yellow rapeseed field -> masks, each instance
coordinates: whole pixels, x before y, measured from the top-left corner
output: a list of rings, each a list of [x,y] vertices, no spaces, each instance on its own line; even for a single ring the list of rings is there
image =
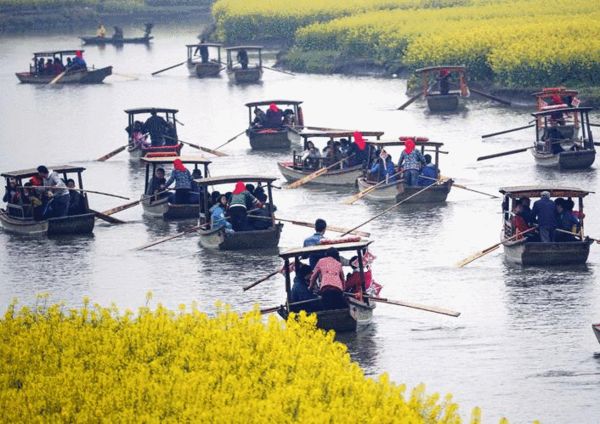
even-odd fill
[[[230,423],[300,422],[311,423],[461,423],[458,407],[449,396],[427,395],[421,385],[408,393],[403,385],[393,384],[384,374],[375,380],[365,377],[359,366],[351,360],[344,345],[333,341],[333,334],[315,330],[315,319],[302,314],[286,323],[273,317],[264,323],[258,311],[240,315],[221,305],[216,316],[210,317],[193,307],[171,311],[160,305],[153,310],[143,306],[136,314],[90,304],[86,300],[82,308],[66,310],[62,305],[31,308],[10,307],[0,322],[0,422],[20,423],[45,422],[201,422]],[[480,410],[475,407],[470,423],[480,423]]]

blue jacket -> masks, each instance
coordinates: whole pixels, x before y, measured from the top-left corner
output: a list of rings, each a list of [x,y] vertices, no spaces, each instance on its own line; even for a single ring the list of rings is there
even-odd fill
[[[214,229],[224,227],[227,229],[232,229],[232,225],[225,217],[223,206],[217,203],[210,209],[211,215],[211,229]]]
[[[574,216],[572,212],[568,211],[563,211],[559,216],[559,228],[566,231],[579,231],[579,220]]]
[[[556,206],[554,202],[548,198],[542,198],[535,202],[532,209],[532,217],[534,221],[541,227],[550,228],[556,228],[558,223],[558,215],[556,210]]]
[[[372,166],[370,170],[371,174],[377,174],[377,181],[383,181],[386,177],[387,174],[389,183],[397,181],[395,175],[396,173],[395,168],[391,159],[392,158],[388,156],[384,167],[381,159],[378,159],[376,163]]]
[[[319,245],[321,241],[324,237],[321,233],[316,233],[309,237],[304,240],[303,247],[308,247],[315,246]],[[309,265],[313,270],[316,265],[316,263],[325,255],[322,253],[316,253],[308,256],[309,260]]]
[[[170,177],[166,183],[166,187],[169,187],[175,180],[175,189],[191,189],[192,182],[193,180],[189,171],[190,170],[181,171],[174,169],[171,173]]]
[[[421,175],[418,179],[418,185],[423,186],[428,186],[434,184],[438,177],[438,172],[437,167],[433,164],[429,164],[422,168],[421,173],[422,177],[429,177],[427,178],[422,178]]]

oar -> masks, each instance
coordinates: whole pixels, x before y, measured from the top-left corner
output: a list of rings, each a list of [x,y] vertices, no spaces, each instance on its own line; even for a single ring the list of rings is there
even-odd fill
[[[499,246],[508,241],[512,241],[512,240],[517,238],[536,229],[536,227],[531,227],[531,228],[505,239],[500,242],[493,245],[476,253],[465,259],[457,263],[456,266],[461,268],[470,263],[483,256],[484,256],[498,248]]]
[[[263,65],[262,66],[262,67],[272,71],[281,73],[293,76],[297,76],[293,73],[289,72],[281,70],[280,70]]]
[[[96,217],[112,224],[125,224],[126,222],[110,216],[104,214],[104,213],[89,209],[90,212],[94,213]]]
[[[40,188],[51,190],[59,190],[66,189],[72,191],[77,191],[81,192],[90,193],[112,197],[120,198],[122,199],[129,200],[129,198],[127,197],[109,193],[91,190],[75,188],[64,187],[50,186],[33,186],[30,188],[35,189],[42,189]]]
[[[243,130],[243,131],[231,138],[221,145],[217,147],[216,146],[216,151],[217,150],[223,147],[236,139],[240,136],[244,134],[246,131],[247,130]]]
[[[175,138],[168,136],[164,137],[173,140],[175,140],[181,143],[189,146],[193,148],[207,152],[221,157],[224,156],[228,156],[227,154],[205,147],[195,144],[184,141],[180,139]]]
[[[511,102],[510,101],[499,98],[487,93],[478,90],[473,88],[469,87],[469,90],[481,96],[509,106],[511,106]]]
[[[347,199],[343,202],[344,204],[351,205],[372,191],[390,181],[385,179],[363,190],[358,193]],[[402,171],[400,171],[392,175],[392,177],[396,177],[402,173]]]
[[[426,191],[435,186],[439,185],[439,182],[430,185],[426,187],[407,197],[401,201],[395,204],[369,219],[351,229],[343,234],[341,235],[344,236],[350,234],[350,232],[354,231],[372,221],[383,215],[404,203],[418,195]]]
[[[199,229],[206,226],[206,224],[201,225],[195,226],[174,235],[163,238],[144,245],[136,248],[133,250],[141,251],[154,246],[165,242],[182,236],[191,232],[197,231]]]
[[[146,199],[152,197],[157,197],[171,190],[172,189],[167,189],[152,195],[146,195],[137,200],[124,204],[102,212],[102,214],[107,215],[112,215],[121,211],[128,209],[137,205]]]
[[[396,109],[397,110],[403,110],[423,95],[423,92],[419,92],[419,93],[411,98],[406,102]]]
[[[326,167],[320,169],[284,187],[288,189],[294,189],[303,185],[313,180],[326,173],[331,169],[345,161],[355,155],[353,154],[336,162]]]
[[[66,75],[67,71],[67,69],[59,74],[48,83],[48,85],[53,85],[57,83],[59,81]]]
[[[97,161],[105,161],[121,152],[121,151],[125,150],[128,146],[127,144],[116,149],[97,159]]]
[[[453,182],[452,187],[456,187],[464,190],[473,192],[494,198],[499,198],[501,197],[490,193],[488,193],[469,188],[463,185],[458,184]],[[452,178],[449,177],[441,176],[440,175],[439,180],[444,182]],[[423,178],[428,180],[437,181],[435,178],[427,177],[423,175],[421,175],[418,177]]]
[[[490,159],[503,156],[521,153],[534,148],[533,145],[532,147],[524,148],[508,151],[503,152],[490,155],[482,156],[477,158],[477,161],[487,160]]]
[[[445,315],[454,317],[458,317],[461,313],[459,312],[437,307],[418,304],[410,302],[401,301],[378,297],[365,295],[367,298],[376,302],[377,302],[395,305],[426,311]]]
[[[600,124],[591,123],[588,125],[595,127],[600,127]]]
[[[154,76],[158,74],[166,71],[180,66],[186,63],[187,61],[187,60],[182,62],[171,66],[154,72],[150,75]]]
[[[511,129],[498,132],[494,133],[487,134],[480,136],[483,138],[488,138],[508,133],[530,128],[535,126],[535,124],[531,124],[529,125],[528,125]]]
[[[288,306],[295,306],[314,302],[322,300],[321,299],[321,297],[316,297],[314,298],[305,300],[291,303],[288,304]],[[278,311],[280,308],[284,307],[283,305],[279,305],[274,307],[266,308],[260,310],[261,315]]]
[[[274,217],[278,221],[287,222],[295,225],[312,228],[314,227],[314,223],[294,220],[286,219],[278,217]],[[344,233],[348,231],[347,228],[335,226],[331,226],[328,224],[326,229],[333,232]],[[371,234],[367,232],[357,231],[352,231],[349,233],[362,237],[370,237]],[[257,219],[271,220],[271,218],[267,217],[248,214],[248,218],[249,217]]]
[[[276,275],[280,272],[280,270],[276,270],[262,278],[253,282],[253,283],[243,287],[243,291],[246,291],[271,278]]]
[[[571,235],[575,237],[579,237],[582,241],[583,239],[583,237],[578,233],[573,233],[575,232],[559,229],[557,228],[555,231],[562,233]],[[586,238],[600,244],[600,240],[596,238],[591,238],[593,237],[586,236]]]

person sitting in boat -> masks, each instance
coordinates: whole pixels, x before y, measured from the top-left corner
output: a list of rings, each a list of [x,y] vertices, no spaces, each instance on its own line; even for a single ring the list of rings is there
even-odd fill
[[[358,260],[358,256],[354,256],[349,260],[349,264],[352,269],[352,273],[348,273],[344,287],[344,292],[359,294],[358,299],[362,300],[362,286],[359,265]],[[363,257],[363,267],[364,265],[363,273],[365,281],[365,293],[374,296],[378,296],[382,288],[381,285],[373,281],[372,272],[371,268],[365,260],[370,253],[367,252]]]
[[[425,160],[423,155],[420,150],[416,149],[416,145],[413,139],[407,139],[405,142],[405,147],[400,156],[398,164],[398,169],[402,169],[403,173],[404,184],[408,186],[418,186],[418,177],[421,169],[425,164]]]
[[[295,268],[295,275],[291,291],[291,302],[302,302],[318,298],[309,288],[310,279],[312,272],[312,267],[301,262],[300,265]],[[302,305],[299,309],[309,312],[315,311],[317,304],[316,302],[311,303],[309,302]]]
[[[69,190],[69,196],[68,215],[77,215],[82,214],[86,212],[85,201],[84,197],[79,191],[75,190]],[[67,179],[67,188],[71,189],[75,188],[75,181],[72,179]]]
[[[432,158],[430,154],[424,155],[425,162],[425,166],[421,170],[418,180],[418,185],[423,186],[428,186],[433,184],[437,181],[439,176],[439,172],[436,165],[432,163]]]
[[[46,61],[45,68],[44,66],[43,74],[48,75],[53,75],[55,74],[55,70],[54,66],[53,59],[49,58]]]
[[[265,126],[266,124],[266,116],[265,112],[261,109],[257,107],[255,107],[253,112],[254,114],[254,119],[252,122],[252,127],[255,128],[261,128]]]
[[[342,161],[343,157],[340,148],[339,142],[334,142],[330,140],[326,148],[323,161],[323,165],[327,167],[331,166],[337,163],[331,170],[341,169],[342,165],[341,161]]]
[[[45,59],[43,58],[39,58],[35,64],[36,68],[36,73],[38,74],[42,74],[44,73],[45,65]]]
[[[288,108],[289,109],[284,110],[283,113],[283,125],[286,126],[294,126],[295,124],[295,117],[294,112],[293,110]]]
[[[154,176],[150,179],[147,190],[145,194],[149,196],[153,196],[158,193],[162,192],[166,189],[166,185],[165,170],[159,167],[155,171]],[[168,195],[167,193],[163,193],[157,197],[156,197],[151,200],[157,200],[164,197]]]
[[[209,209],[216,204],[217,204],[221,195],[219,191],[216,190],[211,193],[210,192],[209,203]]]
[[[192,172],[192,176],[193,180],[191,184],[191,190],[189,200],[189,204],[199,204],[202,206],[204,203],[203,198],[204,200],[204,187],[200,185],[196,180],[203,178],[201,170],[199,168],[195,168]]]
[[[302,164],[304,169],[310,170],[314,170],[318,169],[322,158],[320,151],[315,146],[313,142],[309,140],[306,143],[306,148],[303,152],[301,156]]]
[[[522,212],[521,210],[521,215],[527,224],[528,226],[532,226],[534,222],[532,215],[532,212],[530,204],[531,204],[530,198],[526,197],[523,197],[519,199],[521,206]]]
[[[558,215],[558,229],[563,230],[556,233],[556,241],[565,242],[578,241],[574,234],[578,234],[580,230],[580,222],[574,214],[573,211],[572,200],[570,203],[567,199],[559,198],[555,200],[555,202]],[[573,233],[571,234],[566,234],[565,232]]]
[[[376,162],[374,163],[369,171],[370,176],[378,182],[382,181],[387,180],[388,183],[394,183],[396,180],[396,173],[394,165],[391,156],[387,153],[385,149],[382,149],[378,157]]]
[[[58,75],[58,74],[62,73],[66,69],[61,60],[59,57],[55,57],[54,60],[54,74]]]
[[[266,118],[265,127],[277,129],[282,127],[283,119],[283,113],[275,103],[271,103],[266,113]]]
[[[151,143],[147,141],[147,134],[143,134],[143,124],[139,121],[135,121],[131,131],[129,126],[125,129],[130,135],[130,144],[135,148],[146,148],[151,146]]]
[[[532,241],[531,237],[535,236],[530,232],[522,236],[518,235],[530,229],[530,226],[527,222],[523,216],[523,205],[521,200],[515,200],[512,213],[511,222],[512,227],[513,231],[513,235],[517,235],[517,240],[520,240],[526,237]]]
[[[439,82],[440,94],[443,95],[447,95],[449,94],[450,84],[450,72],[446,69],[442,69],[439,73]]]
[[[238,52],[236,57],[238,62],[241,66],[241,68],[245,70],[248,69],[249,60],[247,51],[244,49],[240,49]]]
[[[5,188],[5,193],[3,197],[3,202],[14,204],[18,204],[20,195],[19,191],[17,187],[17,181],[13,178],[9,178],[7,186]]]
[[[151,147],[160,147],[164,145],[165,141],[164,136],[166,131],[167,125],[167,121],[159,115],[158,117],[156,110],[152,109],[151,111],[151,115],[146,121],[143,125],[143,133],[149,133],[151,138]]]
[[[247,212],[247,203],[251,204],[253,208],[262,208],[262,203],[253,195],[249,193],[245,185],[242,181],[238,181],[232,194],[230,203],[229,212],[231,217],[231,221],[234,231],[245,231],[252,230],[248,223]]]
[[[21,204],[23,205],[26,218],[27,217],[32,216],[34,220],[38,221],[42,219],[43,209],[44,209],[42,201],[39,197],[35,192],[33,183],[30,181],[25,183],[23,193],[21,200]]]
[[[87,65],[84,59],[83,60],[83,55],[82,51],[78,50],[77,52],[76,50],[76,55],[72,60],[67,68],[68,71],[87,70]]]
[[[227,197],[224,195],[219,195],[217,202],[211,207],[209,211],[211,214],[211,229],[215,229],[219,228],[224,227],[226,232],[232,232],[234,231],[231,223],[227,220],[225,216],[225,212],[227,209]]]
[[[314,229],[315,233],[311,236],[305,239],[303,243],[303,247],[307,247],[316,246],[320,244],[323,239],[325,239],[324,235],[326,231],[327,225],[326,220],[318,218],[315,222]],[[311,269],[315,267],[319,259],[323,257],[323,254],[319,253],[313,253],[308,256]]]
[[[271,228],[272,224],[271,211],[274,212],[277,210],[276,206],[269,203],[268,201],[268,197],[264,190],[263,186],[259,186],[254,190],[253,194],[256,198],[263,206],[262,208],[256,209],[253,210],[249,218],[249,225],[255,230],[265,230]]]
[[[118,26],[114,26],[114,32],[112,36],[112,39],[116,41],[120,41],[123,40],[124,37],[122,28]]]
[[[105,38],[106,34],[106,30],[103,24],[101,23],[100,22],[97,28],[96,36],[99,38]]]
[[[347,303],[344,296],[344,289],[345,279],[339,253],[333,246],[325,251],[325,256],[318,261],[310,278],[309,290],[313,290],[317,284],[317,279],[321,280],[320,281],[318,293],[321,297],[321,303],[324,309],[342,309],[347,307]]]
[[[193,180],[190,172],[184,165],[180,159],[175,159],[173,162],[173,169],[168,180],[166,181],[165,186],[167,188],[175,181],[175,193],[170,195],[169,196],[169,202],[173,204],[189,204],[189,197]]]
[[[346,156],[350,159],[348,159],[348,166],[353,167],[351,166],[363,165],[363,167],[366,167],[368,160],[368,153],[363,143],[362,147],[355,140],[350,143]]]
[[[555,231],[558,225],[558,216],[555,203],[550,198],[550,192],[544,190],[541,194],[541,198],[534,203],[532,210],[532,217],[534,221],[538,226],[538,230],[541,242],[553,242],[555,239]]]
[[[69,191],[66,186],[64,181],[60,177],[58,173],[54,172],[50,172],[46,166],[40,165],[37,169],[38,175],[42,180],[42,190],[46,190],[46,188],[54,188],[54,189],[46,191],[46,197],[48,200],[43,216],[46,220],[48,218],[63,217],[68,214],[68,208],[70,199],[69,195]]]
[[[165,136],[164,134],[165,141],[164,145],[167,146],[175,146],[178,144],[178,140],[175,125],[173,122],[167,122],[165,129]]]

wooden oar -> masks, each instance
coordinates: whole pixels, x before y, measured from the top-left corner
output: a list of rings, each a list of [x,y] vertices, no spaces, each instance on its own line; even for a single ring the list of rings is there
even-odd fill
[[[272,71],[281,73],[293,76],[297,76],[295,74],[287,71],[280,70],[263,65],[262,66],[262,67]]]
[[[243,131],[231,138],[221,145],[217,147],[216,146],[216,151],[217,150],[223,147],[236,139],[240,136],[246,133],[246,130],[243,130]]]
[[[252,283],[248,285],[243,287],[243,291],[246,291],[271,278],[276,275],[280,272],[280,270],[276,270],[271,273],[260,279],[255,281]]]
[[[314,297],[316,298],[290,303],[289,302],[288,306],[295,306],[314,302],[322,300],[321,299],[321,297]],[[261,315],[278,311],[280,308],[284,307],[284,305],[280,305],[278,306],[277,306],[266,308],[260,310]]]
[[[600,124],[591,123],[588,125],[595,127],[600,127]]]
[[[519,237],[536,229],[536,227],[531,227],[531,228],[505,239],[500,242],[493,245],[476,253],[461,261],[456,264],[456,266],[461,268],[470,263],[481,257],[486,255],[499,247],[504,243],[508,241],[511,241]]]
[[[461,313],[459,312],[437,307],[432,306],[428,306],[415,303],[396,300],[393,300],[386,298],[371,296],[366,295],[367,298],[376,302],[377,302],[395,305],[426,311],[445,315],[455,317],[461,316]]]
[[[130,199],[127,197],[109,193],[91,190],[75,188],[64,187],[50,186],[33,186],[30,188],[35,189],[60,190],[65,189],[72,191],[76,191],[96,194],[128,200]]]
[[[519,131],[525,129],[531,128],[535,126],[535,124],[530,124],[528,125],[511,129],[498,132],[482,135],[481,138],[488,138],[512,132]]]
[[[578,233],[573,233],[575,232],[559,229],[557,228],[555,231],[562,233],[571,235],[580,239],[583,240],[583,237]],[[586,239],[588,239],[600,244],[600,239],[596,238],[591,238],[593,237],[586,236]]]
[[[166,71],[180,66],[186,63],[187,61],[187,60],[182,62],[171,66],[154,72],[150,75],[154,76],[158,74]]]
[[[333,168],[355,155],[353,154],[336,162],[326,167],[320,169],[284,187],[288,189],[294,189],[303,185],[313,180],[326,173]]]
[[[469,90],[481,96],[500,103],[510,106],[512,105],[510,101],[502,99],[487,93],[478,90],[470,87],[469,86]]]
[[[165,237],[161,239],[157,240],[136,248],[133,250],[140,251],[152,247],[165,242],[182,236],[191,232],[197,231],[197,230],[206,226],[206,224],[202,224],[204,225],[200,225],[192,227],[186,230],[171,236]]]
[[[423,95],[423,94],[422,90],[421,92],[411,98],[406,102],[396,109],[397,110],[403,110]]]
[[[456,187],[464,190],[473,192],[494,198],[499,198],[501,197],[490,193],[488,193],[469,188],[463,185],[458,184],[453,182],[451,187]],[[444,182],[447,181],[452,178],[449,177],[441,176],[440,175],[439,180]],[[438,181],[434,178],[428,177],[423,175],[421,175],[418,177],[433,181]]]
[[[361,227],[383,215],[418,195],[426,191],[435,186],[439,185],[439,183],[435,183],[426,187],[407,197],[401,201],[395,204],[369,219],[351,229],[343,234],[341,235],[343,236],[347,235]]]
[[[116,155],[127,148],[128,146],[127,144],[116,149],[97,159],[97,161],[105,161]]]
[[[305,227],[314,228],[314,223],[294,220],[281,218],[279,217],[274,217],[278,221],[287,222],[296,225]],[[348,231],[348,229],[343,227],[333,226],[328,224],[326,229],[335,232],[340,233],[344,233]],[[352,231],[349,233],[362,237],[370,237],[371,233],[360,231]],[[248,214],[248,217],[252,218],[257,219],[271,220],[271,217],[267,217]]]
[[[96,218],[103,220],[112,224],[125,224],[126,222],[110,216],[104,214],[104,213],[89,209],[89,211],[95,214]]]
[[[386,184],[387,180],[385,179],[363,190],[342,202],[345,204],[350,205],[351,205],[372,191],[381,186],[385,184]],[[392,177],[400,176],[399,175],[403,172],[401,171],[398,172],[392,175]]]
[[[503,152],[490,155],[482,156],[477,158],[477,161],[487,160],[490,159],[503,156],[521,153],[534,148],[533,145],[532,147],[524,148],[508,151]]]
[[[146,199],[152,197],[157,197],[173,189],[167,189],[152,195],[146,195],[137,200],[124,204],[102,212],[102,214],[107,215],[112,215],[121,211],[128,209],[137,205]]]
[[[59,81],[66,75],[67,71],[67,69],[59,74],[48,83],[48,85],[53,85],[57,83]]]
[[[189,146],[193,148],[207,152],[215,155],[220,157],[225,156],[229,156],[225,153],[205,147],[199,145],[184,141],[180,139],[175,138],[168,136],[163,136],[166,138],[173,140],[175,140],[181,143]]]

